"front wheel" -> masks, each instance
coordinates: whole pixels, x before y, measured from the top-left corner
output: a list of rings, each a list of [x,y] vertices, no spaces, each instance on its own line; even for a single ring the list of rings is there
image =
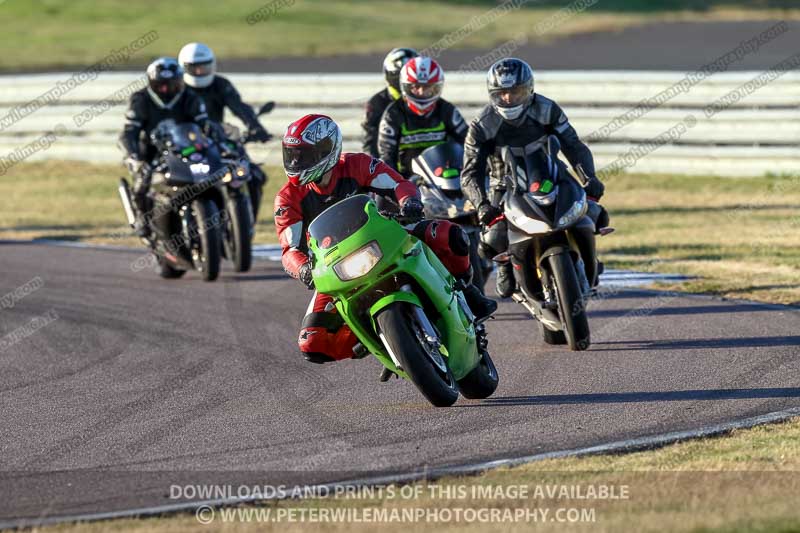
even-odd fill
[[[483,350],[481,359],[476,367],[468,373],[465,377],[458,381],[459,388],[463,396],[469,399],[482,399],[487,398],[493,394],[498,386],[499,380],[498,374],[493,362],[488,352]]]
[[[250,270],[252,262],[252,236],[253,228],[250,201],[245,195],[239,195],[226,202],[227,215],[225,239],[229,253],[229,258],[234,262],[234,272],[246,272]]]
[[[587,349],[590,344],[590,332],[581,290],[579,285],[574,263],[568,253],[559,253],[549,257],[551,268],[558,296],[560,314],[565,336],[571,350],[578,351]]]
[[[411,304],[398,302],[388,306],[377,315],[376,320],[381,334],[389,349],[399,361],[400,365],[415,385],[431,404],[438,407],[450,406],[457,401],[459,393],[458,386],[448,367],[441,369],[434,362],[435,358],[444,359],[432,344],[426,338],[423,327],[418,322]]]
[[[205,281],[213,281],[219,276],[221,257],[221,248],[220,213],[215,203],[209,199],[197,199],[192,202],[192,209],[195,219],[196,227],[198,231],[197,242],[193,244],[192,257],[195,265]]]

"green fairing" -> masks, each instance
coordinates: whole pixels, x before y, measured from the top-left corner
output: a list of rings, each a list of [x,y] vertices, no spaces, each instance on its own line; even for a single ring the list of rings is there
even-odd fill
[[[368,218],[366,223],[339,242],[323,249],[315,238],[309,234],[308,243],[313,263],[312,273],[317,291],[334,297],[337,310],[364,346],[385,366],[402,377],[408,378],[404,371],[399,371],[376,333],[375,317],[382,309],[397,301],[407,302],[422,308],[441,336],[442,352],[455,379],[459,380],[468,374],[479,362],[474,326],[463,309],[466,305],[460,292],[454,291],[455,279],[430,249],[395,221],[381,216],[374,202],[369,199],[363,208]],[[373,241],[377,243],[382,253],[381,259],[365,274],[353,280],[342,281],[333,269],[336,264]],[[393,282],[393,277],[399,274],[411,277],[417,285],[412,292],[400,290]],[[387,282],[394,288],[389,294],[374,294],[377,286],[385,286]],[[359,195],[345,200],[360,209]],[[363,298],[369,302],[368,308],[358,301]],[[424,301],[429,301],[433,308],[424,308]]]

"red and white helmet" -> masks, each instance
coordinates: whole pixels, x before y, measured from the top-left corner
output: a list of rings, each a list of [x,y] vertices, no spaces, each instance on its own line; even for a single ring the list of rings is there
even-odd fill
[[[428,114],[433,110],[441,94],[444,81],[444,72],[437,62],[429,57],[421,56],[410,59],[400,70],[400,87],[403,98],[411,111],[421,116]]]
[[[289,125],[282,141],[284,168],[288,178],[294,185],[303,185],[318,181],[338,163],[342,149],[342,134],[340,128],[330,117],[319,114],[310,114],[302,117]]]

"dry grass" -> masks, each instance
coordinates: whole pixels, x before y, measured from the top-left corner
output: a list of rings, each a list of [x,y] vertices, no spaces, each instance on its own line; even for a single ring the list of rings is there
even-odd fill
[[[122,246],[141,246],[128,225],[117,191],[118,178],[128,174],[121,165],[55,161],[18,164],[10,168],[0,181],[0,239],[59,239]],[[256,243],[277,243],[273,222],[272,200],[285,178],[282,169],[267,168],[268,175],[273,177],[265,188],[260,219],[256,229]]]
[[[613,224],[619,231],[600,240],[601,255],[611,267],[686,274],[699,277],[695,281],[668,288],[717,294],[722,296],[780,303],[800,304],[800,211],[800,178],[787,177],[722,179],[710,177],[622,175],[608,179],[605,202],[611,212]]]

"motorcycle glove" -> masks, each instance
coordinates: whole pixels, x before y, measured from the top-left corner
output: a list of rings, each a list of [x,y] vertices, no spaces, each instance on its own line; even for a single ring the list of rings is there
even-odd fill
[[[586,195],[597,201],[603,196],[605,187],[603,183],[595,177],[589,178],[589,180],[585,188]]]
[[[502,214],[502,210],[485,200],[486,201],[482,202],[478,208],[478,216],[479,222],[483,225],[487,225]]]
[[[266,131],[263,127],[258,126],[250,129],[248,133],[248,140],[251,140],[264,143],[267,142],[274,137]]]
[[[312,268],[310,262],[305,262],[300,268],[298,272],[298,278],[309,290],[313,290],[315,286],[312,275]]]
[[[405,219],[414,222],[422,220],[424,217],[424,207],[420,200],[414,197],[409,197],[402,205],[400,208],[400,216]]]

